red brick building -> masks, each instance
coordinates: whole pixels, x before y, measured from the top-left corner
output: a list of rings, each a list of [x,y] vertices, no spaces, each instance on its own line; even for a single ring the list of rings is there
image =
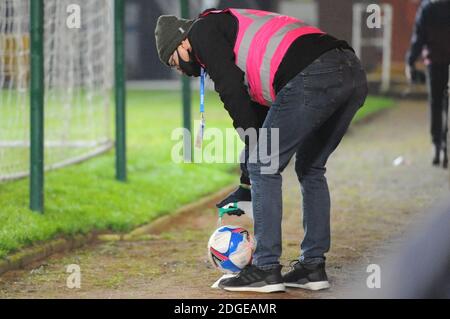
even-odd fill
[[[390,3],[393,7],[394,14],[393,25],[393,42],[392,40],[393,48],[393,61],[398,62],[404,62],[404,57],[409,47],[415,19],[416,12],[421,1],[419,0],[385,0],[384,3]]]
[[[421,0],[388,0],[378,1],[348,0],[315,0],[318,4],[319,16],[319,23],[321,28],[330,33],[338,37],[346,39],[350,44],[352,39],[352,7],[354,3],[367,3],[367,5],[374,3],[382,4],[387,2],[393,6],[393,26],[392,53],[393,63],[403,63],[405,55],[408,49],[411,37],[417,8],[420,4]],[[373,49],[365,49],[362,54],[376,55]]]

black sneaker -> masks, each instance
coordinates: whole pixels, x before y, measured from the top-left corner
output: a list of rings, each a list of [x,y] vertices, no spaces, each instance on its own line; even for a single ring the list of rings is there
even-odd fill
[[[290,271],[283,275],[283,280],[286,287],[301,288],[311,290],[320,290],[330,288],[330,286],[325,270],[325,263],[323,263],[312,265],[303,264],[299,261],[295,261],[295,263],[291,264],[292,269]]]
[[[222,280],[219,284],[219,287],[228,291],[237,291],[260,292],[264,293],[279,292],[284,292],[285,288],[281,274],[281,265],[271,270],[263,270],[253,265],[248,265],[238,274],[234,277]]]

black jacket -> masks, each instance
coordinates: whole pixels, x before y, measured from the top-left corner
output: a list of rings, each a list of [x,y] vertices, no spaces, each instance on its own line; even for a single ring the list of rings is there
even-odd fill
[[[424,48],[425,50],[425,59],[432,63],[441,64],[450,64],[450,0],[424,0],[421,5],[416,16],[415,26],[411,42],[411,47],[406,58],[408,64],[412,66],[420,56]]]
[[[237,21],[235,17],[227,12],[218,14],[210,14],[196,21],[189,32],[188,36],[193,52],[206,68],[225,107],[233,121],[233,127],[245,129],[254,128],[258,131],[262,126],[269,108],[251,100],[244,82],[244,73],[235,63],[234,47],[237,34]],[[338,40],[327,34],[314,34],[301,37],[292,43],[281,63],[275,75],[274,82],[274,89],[276,94],[294,77],[322,54],[334,48],[352,48],[344,41]],[[241,183],[250,184],[245,163],[241,167],[242,172]],[[249,141],[240,136],[246,145],[246,160],[248,157]]]
[[[235,55],[233,50],[237,33],[237,21],[235,17],[227,12],[218,14],[210,14],[196,21],[189,32],[188,37],[194,53],[205,66],[207,72],[215,84],[215,88],[231,117],[235,128],[239,127],[245,130],[249,128],[257,129],[261,127],[269,107],[260,105],[251,100],[244,82],[244,73],[235,63]],[[329,35],[312,34],[298,38],[288,50],[279,67],[274,79],[274,89],[276,93],[296,75],[322,54],[329,50],[339,47],[349,47],[345,41],[340,41]]]

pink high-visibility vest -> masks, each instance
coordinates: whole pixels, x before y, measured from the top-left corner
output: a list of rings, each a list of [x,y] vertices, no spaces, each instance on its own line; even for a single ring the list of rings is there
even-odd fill
[[[201,16],[205,16],[209,14],[229,12],[237,18],[238,22],[238,28],[236,40],[234,47],[235,59],[236,64],[245,74],[245,82],[251,99],[263,105],[269,106],[275,101],[275,92],[273,88],[274,77],[283,58],[291,44],[299,37],[309,34],[323,34],[324,32],[317,28],[308,25],[299,19],[275,13],[250,9],[236,9],[230,8],[223,10],[215,10],[203,13]]]

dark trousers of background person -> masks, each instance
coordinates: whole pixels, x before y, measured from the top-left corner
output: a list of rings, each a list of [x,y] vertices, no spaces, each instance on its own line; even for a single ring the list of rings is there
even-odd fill
[[[449,64],[437,64],[436,63],[428,65],[428,78],[429,100],[430,107],[431,129],[432,141],[436,148],[446,150],[447,146],[448,120],[448,92],[449,70]]]

